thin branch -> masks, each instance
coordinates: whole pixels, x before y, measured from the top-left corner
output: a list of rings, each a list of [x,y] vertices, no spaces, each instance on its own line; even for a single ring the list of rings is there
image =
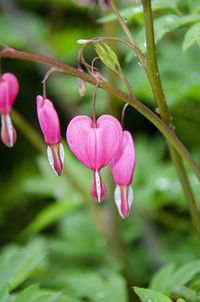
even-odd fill
[[[155,125],[158,129],[170,142],[179,153],[188,163],[191,168],[196,175],[200,181],[200,168],[193,158],[189,152],[171,129],[153,112],[146,106],[140,102],[132,96],[130,96],[122,91],[105,82],[101,84],[101,88],[128,103],[149,120]],[[83,72],[81,72],[73,67],[58,60],[32,53],[20,51],[13,48],[5,48],[0,51],[0,57],[5,57],[39,62],[51,65],[60,68],[64,73],[80,78],[85,81],[94,85],[97,85],[97,80],[94,78]]]

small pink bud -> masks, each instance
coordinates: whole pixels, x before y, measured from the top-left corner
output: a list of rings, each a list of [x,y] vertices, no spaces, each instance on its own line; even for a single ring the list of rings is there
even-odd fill
[[[133,201],[133,191],[130,185],[132,181],[135,164],[135,150],[133,140],[131,134],[127,131],[123,131],[123,135],[122,142],[119,148],[113,157],[110,163],[113,176],[117,186],[115,190],[115,201],[119,212],[122,218],[127,218],[131,205]]]
[[[17,136],[15,128],[13,127],[11,119],[9,114],[12,108],[13,103],[17,95],[19,88],[18,80],[17,79],[13,74],[9,73],[4,73],[0,78],[0,111],[2,127],[1,128],[1,138],[4,144],[9,147],[12,147],[15,143]]]
[[[37,111],[39,123],[44,136],[45,141],[48,146],[47,147],[47,154],[50,164],[54,171],[57,175],[60,175],[62,171],[64,159],[64,154],[63,147],[61,143],[60,125],[58,116],[52,102],[48,99],[44,99],[42,96],[38,95],[36,99],[37,99]]]
[[[72,119],[67,128],[66,137],[68,143],[71,150],[82,163],[88,168],[94,171],[93,181],[91,187],[90,191],[93,198],[99,202],[101,202],[105,197],[106,193],[106,189],[105,185],[102,180],[99,173],[100,169],[104,167],[108,164],[115,153],[119,147],[121,143],[122,135],[122,128],[120,124],[117,119],[110,115],[103,115],[98,119],[96,124],[96,128],[93,127],[93,121],[87,116],[78,116]]]

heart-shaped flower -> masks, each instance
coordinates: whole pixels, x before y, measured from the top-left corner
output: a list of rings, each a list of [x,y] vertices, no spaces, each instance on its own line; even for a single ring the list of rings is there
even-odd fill
[[[37,99],[37,110],[38,118],[42,132],[43,132],[44,138],[47,145],[47,153],[48,159],[52,168],[57,175],[61,175],[62,170],[63,166],[64,156],[64,152],[63,147],[61,143],[60,125],[58,116],[53,104],[50,100],[39,95],[38,95],[36,99]]]
[[[99,117],[96,123],[96,127],[93,127],[93,123],[92,119],[87,116],[83,115],[74,118],[69,124],[67,128],[66,137],[69,146],[72,151],[81,162],[88,168],[94,171],[93,179],[90,191],[92,198],[100,202],[105,198],[106,194],[106,188],[101,178],[99,171],[108,164],[119,147],[121,143],[122,137],[122,129],[121,125],[117,119],[110,115],[103,115]]]
[[[12,108],[13,103],[17,95],[19,88],[19,86],[17,78],[13,74],[9,73],[4,73],[0,78],[0,111],[2,127],[1,128],[1,138],[5,145],[9,147],[12,147],[15,143],[17,136],[16,131],[12,124],[12,122],[10,116],[10,112]]]
[[[113,157],[110,163],[111,168],[114,179],[117,185],[115,192],[115,201],[119,212],[122,218],[127,218],[131,206],[133,201],[133,190],[130,185],[132,182],[133,174],[135,166],[135,150],[133,140],[130,132],[126,131],[123,131],[123,135],[122,142],[119,148]]]

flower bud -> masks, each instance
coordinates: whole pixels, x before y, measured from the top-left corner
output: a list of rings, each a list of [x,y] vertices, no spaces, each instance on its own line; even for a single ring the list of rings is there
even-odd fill
[[[135,150],[133,140],[131,134],[127,131],[123,131],[123,135],[122,142],[119,148],[111,160],[110,164],[113,176],[117,186],[115,190],[115,200],[118,210],[120,214],[123,219],[127,218],[131,206],[133,201],[133,191],[130,185],[132,182],[133,174],[135,166]]]
[[[17,79],[13,74],[9,73],[4,73],[0,78],[0,105],[1,125],[2,123],[1,130],[1,138],[4,144],[9,147],[12,147],[15,143],[17,136],[16,131],[12,123],[10,116],[10,112],[12,108],[13,103],[17,95],[19,88],[18,80]]]
[[[47,154],[50,164],[54,171],[57,175],[60,175],[62,171],[64,159],[64,154],[63,147],[61,143],[60,125],[58,116],[52,102],[48,99],[44,99],[42,96],[38,95],[36,99],[37,99],[37,110],[38,118],[42,132],[43,132],[44,138],[47,145]]]

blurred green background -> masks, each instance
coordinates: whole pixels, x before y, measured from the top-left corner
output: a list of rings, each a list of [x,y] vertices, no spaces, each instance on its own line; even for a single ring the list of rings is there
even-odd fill
[[[136,151],[136,165],[133,182],[134,196],[134,203],[127,220],[123,221],[117,214],[112,196],[114,187],[108,166],[102,170],[102,175],[107,186],[108,194],[103,204],[98,205],[90,198],[89,191],[92,175],[72,154],[65,141],[66,126],[73,117],[79,114],[92,115],[92,97],[93,87],[86,83],[87,89],[86,95],[83,99],[78,94],[77,79],[62,73],[54,72],[47,81],[47,97],[53,101],[60,118],[65,154],[65,174],[57,178],[49,166],[46,156],[41,154],[32,142],[32,131],[27,138],[24,130],[14,121],[18,135],[15,147],[9,150],[0,142],[0,287],[8,282],[13,296],[27,285],[40,283],[40,291],[52,292],[65,290],[66,294],[62,296],[55,296],[54,300],[75,302],[84,301],[122,302],[127,301],[133,286],[148,287],[155,273],[164,266],[164,277],[154,277],[150,287],[174,297],[182,297],[187,301],[197,301],[200,293],[200,251],[198,238],[193,228],[185,199],[174,167],[170,159],[165,140],[149,122],[131,107],[126,110],[125,126],[133,135]],[[199,1],[192,0],[168,1],[156,0],[152,2],[154,13],[158,62],[164,89],[177,134],[191,152],[196,161],[200,164],[200,8]],[[110,10],[105,10],[99,5],[85,5],[69,0],[0,0],[0,41],[22,50],[33,52],[56,58],[77,68],[77,58],[80,47],[75,41],[98,36],[113,35],[126,39]],[[46,71],[51,67],[42,64],[11,59],[2,59],[2,72],[13,72],[19,80],[20,90],[13,107],[33,128],[41,136],[36,113],[36,95],[42,94],[42,80]],[[132,51],[122,44],[108,44],[115,49],[125,74],[129,80],[138,99],[158,114],[146,75]],[[118,6],[137,43],[145,53],[144,26],[141,1],[118,1]],[[96,108],[97,116],[106,113],[113,113],[118,119],[124,102],[112,98],[99,89],[97,93]],[[99,72],[115,85],[126,92],[123,82],[96,60],[95,65]],[[186,167],[199,206],[200,187],[198,181],[190,169]],[[176,285],[170,287],[166,280],[170,280],[177,269],[183,268],[183,272]],[[86,60],[90,64],[96,55],[92,46],[88,46],[85,53]],[[183,277],[190,273],[190,277],[183,282]],[[165,286],[160,284],[161,280],[165,280]]]

